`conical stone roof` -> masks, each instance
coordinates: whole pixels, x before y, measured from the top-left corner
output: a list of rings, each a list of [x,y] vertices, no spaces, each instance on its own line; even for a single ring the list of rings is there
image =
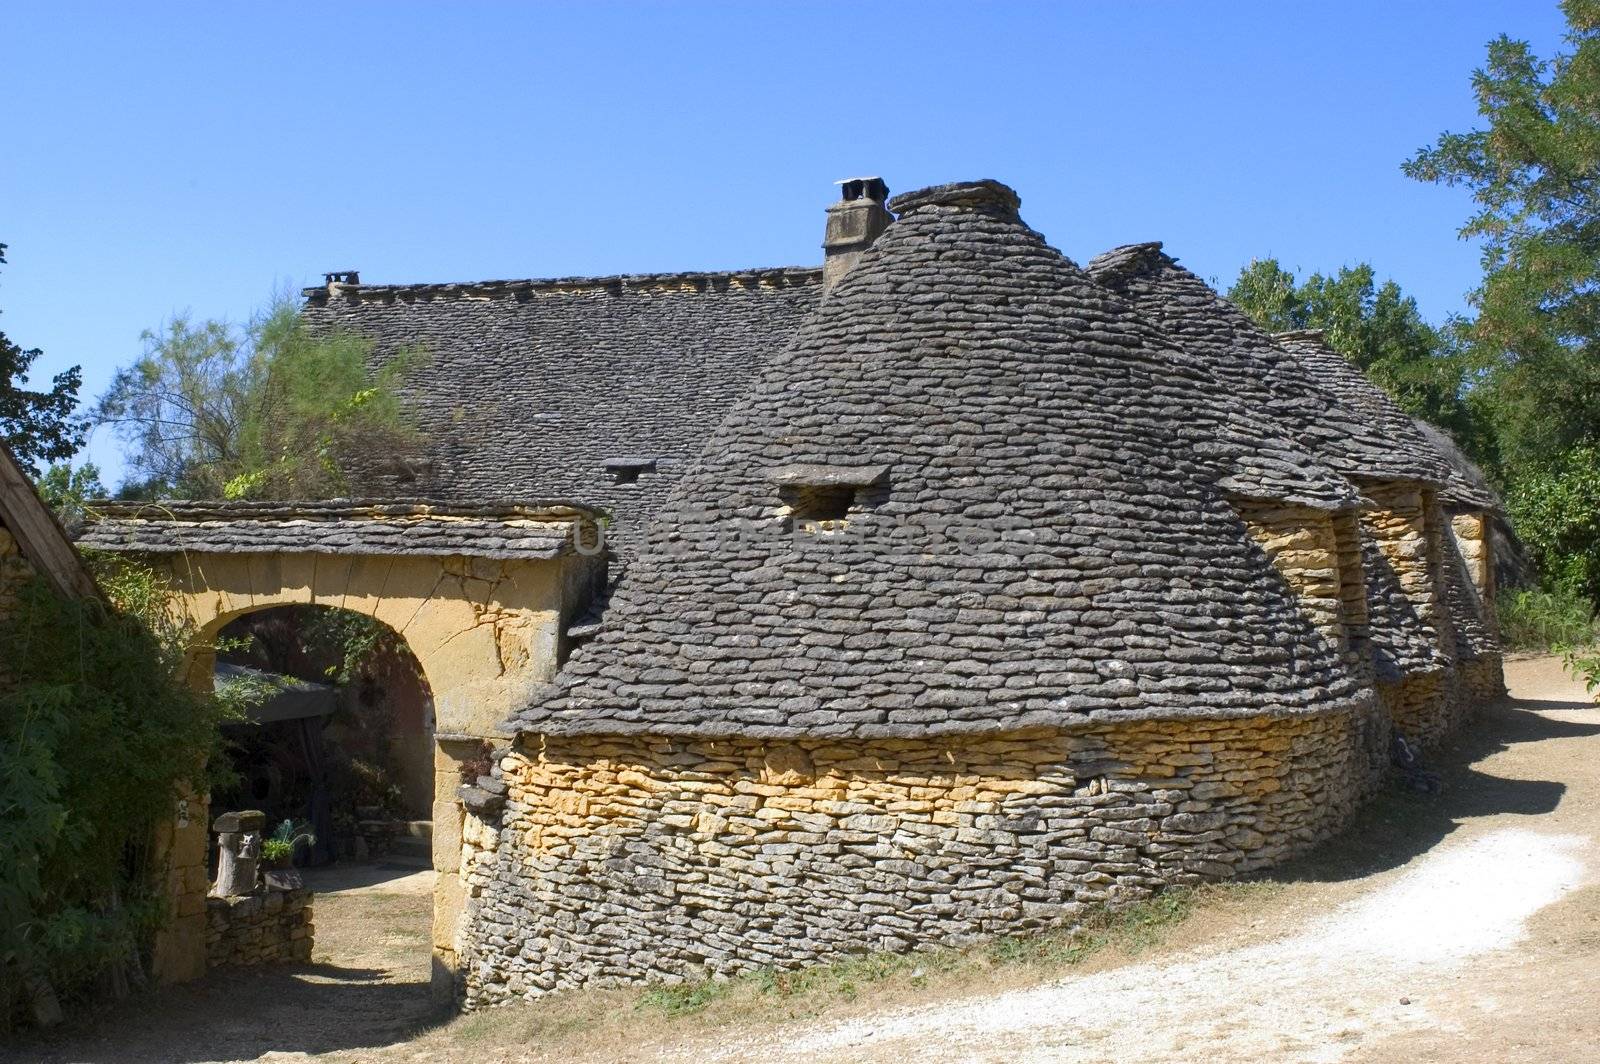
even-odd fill
[[[1405,461],[1437,471],[1429,482],[1443,484],[1442,496],[1446,501],[1474,508],[1491,509],[1497,505],[1492,492],[1465,472],[1471,465],[1459,454],[1440,430],[1416,421],[1355,365],[1327,344],[1322,330],[1297,330],[1274,334],[1273,339],[1299,361],[1325,388],[1335,393],[1343,405],[1358,412]]]
[[[1449,478],[1449,469],[1431,448],[1416,445],[1414,429],[1395,437],[1386,411],[1353,402],[1348,379],[1330,379],[1306,362],[1302,351],[1291,355],[1242,311],[1152,242],[1121,247],[1096,257],[1087,267],[1090,275],[1130,301],[1138,311],[1193,354],[1199,365],[1256,409],[1267,411],[1299,440],[1347,476],[1361,480],[1401,480],[1443,485]]]
[[[612,602],[603,629],[508,726],[517,731],[725,736],[925,736],[1111,719],[1311,712],[1351,704],[1366,694],[1298,611],[1290,593],[1225,499],[1245,481],[1250,490],[1337,508],[1354,500],[1348,484],[1222,392],[1176,348],[1019,220],[1015,193],[999,183],[979,182],[913,192],[890,205],[900,215],[737,403],[676,489]]]

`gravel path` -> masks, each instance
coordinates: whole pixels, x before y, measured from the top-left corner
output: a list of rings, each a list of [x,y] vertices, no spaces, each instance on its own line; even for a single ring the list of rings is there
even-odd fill
[[[1039,1061],[1247,1059],[1283,1061],[1335,1061],[1347,1059],[1375,1036],[1440,1029],[1443,1020],[1429,1008],[1443,984],[1459,994],[1454,977],[1482,955],[1514,946],[1525,937],[1527,918],[1580,885],[1590,870],[1583,858],[1589,839],[1503,828],[1474,839],[1449,843],[1392,882],[1298,931],[1267,943],[1156,964],[1139,964],[1047,986],[966,1002],[866,1017],[779,1040],[750,1040],[679,1059],[795,1061],[833,1060],[900,1061],[925,1058],[932,1050],[941,1061]]]
[[[1520,704],[1484,722],[1502,741],[1454,783],[1457,806],[1447,837],[1395,870],[1360,881],[1356,895],[1308,918],[1307,910],[1342,893],[1337,885],[1295,884],[1253,929],[1253,944],[1211,943],[1186,953],[1020,991],[920,1008],[902,1009],[712,1046],[683,1046],[669,1056],[676,1060],[1029,1062],[1247,1060],[1302,1061],[1495,1059],[1486,1041],[1555,1061],[1600,1059],[1595,1021],[1600,985],[1589,969],[1600,957],[1600,835],[1594,816],[1600,809],[1600,713],[1551,658],[1511,661],[1506,672]],[[1566,999],[1565,1017],[1548,1016],[1550,999]],[[1543,912],[1549,918],[1538,935],[1532,919]],[[1573,968],[1570,982],[1559,978],[1563,961]]]

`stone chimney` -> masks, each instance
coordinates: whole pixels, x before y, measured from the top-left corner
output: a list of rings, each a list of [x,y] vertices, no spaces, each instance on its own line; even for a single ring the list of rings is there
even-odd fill
[[[841,200],[828,208],[824,244],[823,293],[830,291],[894,219],[884,205],[888,195],[887,184],[880,177],[859,177],[836,182],[841,186]]]
[[[331,295],[337,294],[340,289],[347,286],[360,286],[359,272],[354,270],[324,272],[326,290]]]

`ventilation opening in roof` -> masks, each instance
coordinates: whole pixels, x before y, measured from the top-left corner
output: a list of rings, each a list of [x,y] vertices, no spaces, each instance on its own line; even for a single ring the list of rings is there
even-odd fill
[[[777,467],[767,471],[768,480],[775,484],[783,508],[779,514],[795,529],[812,532],[824,532],[843,529],[853,506],[861,504],[871,507],[882,501],[889,470],[887,465],[853,466],[806,463]]]
[[[657,459],[648,457],[618,457],[606,459],[602,465],[615,484],[629,484],[636,483],[642,473],[654,473],[657,467]]]
[[[797,528],[809,531],[827,531],[844,528],[849,510],[855,499],[857,487],[849,485],[811,485],[797,484],[784,486],[779,489],[780,500],[789,508],[791,519]]]

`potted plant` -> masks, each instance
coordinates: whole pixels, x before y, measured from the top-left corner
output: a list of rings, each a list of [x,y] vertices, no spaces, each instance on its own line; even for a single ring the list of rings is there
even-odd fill
[[[309,847],[315,844],[315,835],[308,830],[309,824],[285,819],[278,826],[271,835],[261,841],[261,860],[264,878],[269,889],[285,890],[298,889],[304,884],[301,875],[293,866],[298,849],[302,844]]]

